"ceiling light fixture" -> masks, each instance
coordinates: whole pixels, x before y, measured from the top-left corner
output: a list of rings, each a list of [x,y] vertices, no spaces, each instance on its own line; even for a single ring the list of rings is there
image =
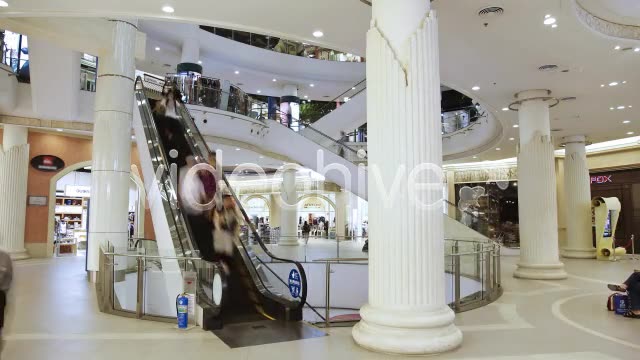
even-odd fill
[[[609,83],[609,85],[610,87],[615,86],[619,85],[618,84],[618,82],[613,82]]]
[[[55,130],[59,131],[57,132],[61,132],[64,130],[59,128]]]
[[[626,124],[630,123],[630,120],[625,120],[621,123]]]
[[[8,7],[9,4],[5,1],[2,1],[0,0],[0,7]]]
[[[547,19],[551,17],[550,13],[549,15],[548,13],[547,16],[546,14],[544,18]]]
[[[313,32],[313,36],[317,38],[323,37],[323,35],[324,35],[322,31],[318,30],[317,30]]]
[[[605,87],[605,85],[603,84],[601,84],[600,87]]]
[[[350,89],[354,90],[357,88],[353,87]]]
[[[473,156],[473,159],[477,159],[477,156]]]
[[[519,125],[518,124],[514,124],[513,127],[514,128],[519,128]]]
[[[348,102],[350,100],[349,97],[345,97],[343,98],[344,102]]]
[[[617,109],[620,110],[624,109],[626,107],[624,106],[618,106]]]
[[[626,84],[627,83],[626,79],[625,81],[622,81],[622,84]]]
[[[510,109],[508,107],[504,107],[503,109],[502,107],[502,111],[507,111]]]
[[[551,26],[552,28],[556,28],[559,26],[556,24],[552,24]]]
[[[476,91],[480,90],[480,87],[476,85],[477,86],[473,86],[471,89],[474,91]]]
[[[608,109],[613,110],[614,110],[614,107],[611,107]]]
[[[172,6],[166,5],[162,7],[162,11],[166,13],[173,13],[175,10]]]
[[[238,148],[235,148],[236,151],[240,151],[242,149]]]
[[[278,81],[274,78],[271,80],[274,82]]]
[[[238,75],[240,73],[237,69],[236,71],[235,69],[234,74]]]
[[[198,64],[202,64],[202,60],[198,60]]]
[[[497,151],[500,151],[501,149],[502,148],[498,147],[494,149]]]
[[[620,50],[621,48],[622,47],[618,45],[614,47],[614,50]]]
[[[542,22],[546,25],[551,25],[556,23],[556,19],[553,17],[548,17],[550,18],[545,18],[544,22]]]
[[[628,108],[632,108],[632,105],[629,105]]]
[[[315,85],[313,83],[308,86],[313,87],[315,86]]]
[[[308,95],[305,95],[304,98],[307,99],[308,97]]]
[[[259,158],[262,159],[265,157],[261,155],[260,154]]]
[[[514,141],[516,139],[512,137],[508,139],[511,141]]]
[[[160,51],[160,47],[155,47],[155,51]]]
[[[634,48],[634,50],[632,51],[636,52],[640,52],[640,48]]]
[[[261,90],[257,90],[257,93],[260,94],[261,92]]]
[[[632,131],[625,133],[628,135],[632,135],[635,133]]]

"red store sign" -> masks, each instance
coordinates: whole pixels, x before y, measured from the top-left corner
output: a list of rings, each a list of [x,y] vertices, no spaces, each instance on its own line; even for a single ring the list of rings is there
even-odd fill
[[[613,183],[612,176],[614,175],[598,175],[596,176],[590,176],[590,183],[593,184],[595,183],[596,184]]]

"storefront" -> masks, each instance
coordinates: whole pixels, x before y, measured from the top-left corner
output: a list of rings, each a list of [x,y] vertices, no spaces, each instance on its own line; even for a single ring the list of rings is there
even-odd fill
[[[639,239],[640,233],[640,169],[633,169],[631,170],[596,172],[590,173],[591,193],[591,197],[617,197],[621,203],[622,208],[618,222],[618,226],[614,235],[618,246],[622,246],[626,247],[628,252],[631,252],[631,236],[635,235],[635,254],[640,251]]]
[[[324,236],[328,235],[325,229],[328,228],[330,233],[335,232],[336,221],[335,206],[335,198],[334,194],[328,194],[326,195],[311,195],[303,196],[298,205],[298,219],[299,227],[306,221],[311,227],[312,235],[318,235],[323,234]]]

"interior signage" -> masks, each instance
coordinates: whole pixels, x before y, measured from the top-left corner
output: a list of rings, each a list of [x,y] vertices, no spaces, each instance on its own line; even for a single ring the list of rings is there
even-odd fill
[[[56,172],[64,168],[65,164],[63,160],[56,156],[52,155],[39,155],[31,159],[31,166],[38,170],[43,171],[52,172]]]
[[[593,184],[595,183],[596,184],[613,183],[612,176],[614,175],[599,175],[595,176],[591,176],[590,179],[590,183]]]
[[[72,185],[66,185],[65,188],[65,196],[74,197],[82,197],[86,198],[90,197],[91,188],[90,186]]]

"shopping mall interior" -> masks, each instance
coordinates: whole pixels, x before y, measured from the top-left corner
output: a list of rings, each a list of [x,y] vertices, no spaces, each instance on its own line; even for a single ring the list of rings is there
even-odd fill
[[[12,258],[12,282],[6,279],[11,270],[0,262],[1,359],[169,359],[180,358],[261,359],[386,359],[434,356],[445,359],[637,359],[640,352],[640,101],[640,2],[633,0],[473,0],[175,1],[0,0],[0,249]]]

